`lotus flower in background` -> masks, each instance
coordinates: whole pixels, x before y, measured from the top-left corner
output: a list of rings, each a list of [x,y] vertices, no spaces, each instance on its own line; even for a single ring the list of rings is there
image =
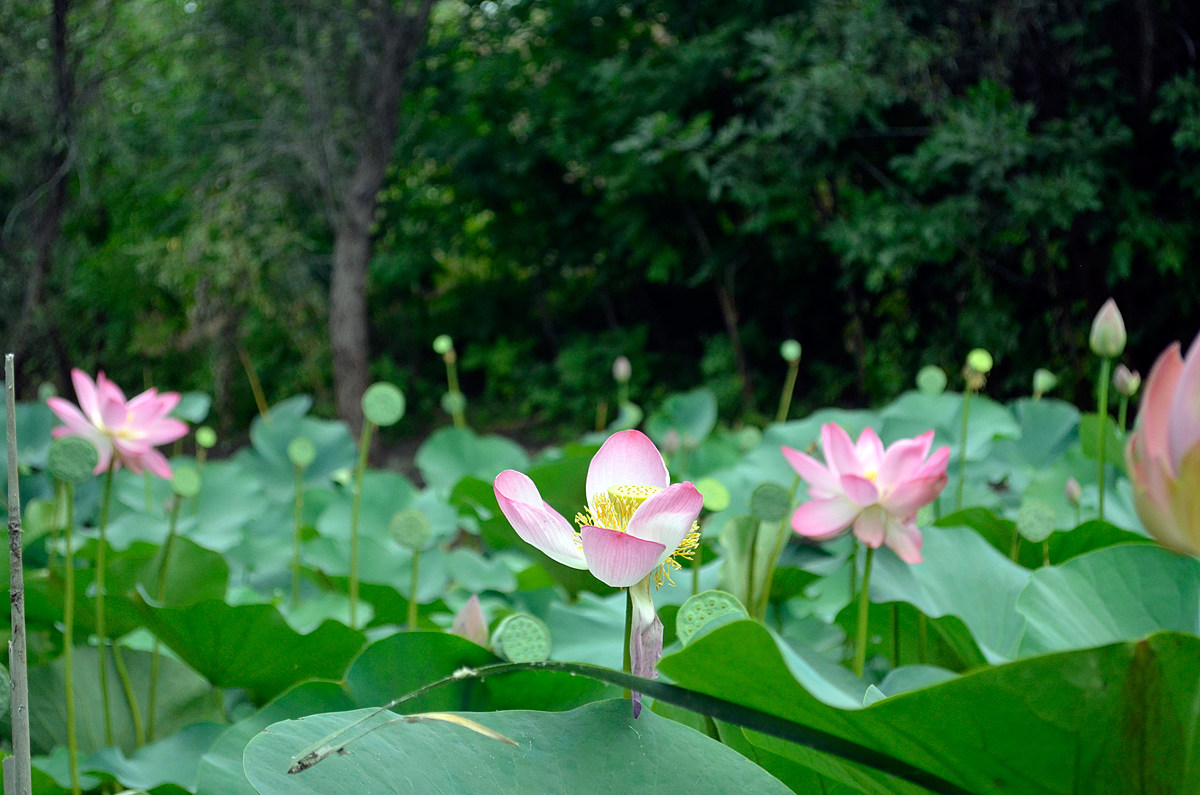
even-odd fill
[[[127,401],[121,389],[99,372],[95,382],[80,369],[72,369],[72,379],[79,405],[58,397],[49,398],[46,403],[64,424],[52,430],[53,437],[79,436],[92,443],[99,453],[99,461],[93,474],[101,474],[115,461],[114,466],[121,465],[139,475],[146,469],[165,479],[173,477],[166,458],[155,447],[175,441],[187,433],[187,424],[167,416],[180,400],[178,392],[158,393],[153,387]]]
[[[1157,359],[1145,383],[1144,396],[1135,425],[1126,448],[1126,457],[1138,513],[1150,534],[1167,547],[1185,554],[1200,555],[1200,338],[1199,334],[1182,358],[1180,342],[1172,343]]]
[[[873,429],[866,428],[855,444],[841,427],[829,422],[821,428],[821,440],[826,463],[822,464],[804,453],[784,446],[783,454],[797,472],[809,485],[809,500],[798,507],[792,519],[793,529],[799,534],[816,539],[829,539],[853,525],[854,535],[868,547],[877,548],[886,543],[904,562],[913,563],[921,562],[922,538],[915,521],[917,511],[934,500],[947,483],[946,471],[950,450],[945,445],[929,456],[934,433],[930,431],[915,438],[898,441],[886,449]]]
[[[650,580],[670,579],[670,570],[679,568],[676,557],[690,558],[700,539],[696,521],[704,500],[691,482],[671,484],[663,458],[651,440],[639,431],[627,430],[610,435],[590,463],[586,480],[587,508],[576,516],[579,531],[543,500],[530,477],[510,469],[495,478],[494,489],[500,508],[520,537],[554,560],[577,569],[587,569],[608,586],[628,588],[633,609],[630,644],[632,674],[647,678],[657,677],[656,666],[662,652],[662,628],[649,592]],[[634,698],[634,715],[640,712],[640,698]]]

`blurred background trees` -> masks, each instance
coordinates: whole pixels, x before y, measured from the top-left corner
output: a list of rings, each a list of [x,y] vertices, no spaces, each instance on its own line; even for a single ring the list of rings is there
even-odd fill
[[[1199,316],[1196,207],[1200,192],[1199,8],[1182,0],[908,3],[885,0],[720,3],[697,0],[440,1],[430,9],[366,2],[280,4],[221,0],[43,0],[0,7],[0,339],[19,352],[24,384],[64,380],[69,366],[103,367],[119,381],[212,391],[225,422],[240,423],[255,409],[246,371],[256,372],[270,400],[309,391],[328,412],[350,412],[332,377],[356,350],[368,356],[371,377],[393,378],[409,392],[415,422],[435,414],[442,366],[428,346],[437,333],[453,334],[473,412],[483,422],[590,423],[618,353],[634,361],[634,393],[644,399],[706,381],[717,391],[726,420],[769,415],[783,369],[777,344],[788,336],[805,344],[797,408],[878,402],[908,387],[919,365],[936,362],[955,374],[970,347],[988,347],[998,362],[989,390],[1022,394],[1037,366],[1057,371],[1063,396],[1087,401],[1086,328],[1100,302],[1115,294],[1131,328],[1131,361],[1144,369],[1166,341],[1194,334]],[[366,342],[331,353],[330,295],[349,230],[366,259]],[[385,150],[378,191],[356,169]]]

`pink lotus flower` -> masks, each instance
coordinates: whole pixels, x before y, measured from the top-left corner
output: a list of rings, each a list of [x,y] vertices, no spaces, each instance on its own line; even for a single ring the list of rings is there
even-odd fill
[[[152,388],[127,401],[123,391],[100,372],[94,383],[87,374],[78,369],[72,369],[72,379],[79,403],[79,407],[60,397],[48,398],[47,404],[65,425],[54,428],[51,434],[56,438],[73,435],[84,438],[96,447],[100,458],[93,474],[103,473],[115,458],[115,464],[125,466],[137,475],[146,469],[167,480],[173,476],[166,458],[154,447],[180,439],[188,431],[185,422],[165,416],[179,403],[180,395],[173,392],[160,394]]]
[[[855,445],[844,430],[834,423],[823,425],[821,432],[822,445],[827,464],[823,465],[804,453],[784,446],[783,454],[801,477],[809,484],[810,500],[798,507],[791,523],[796,533],[818,539],[832,538],[852,525],[855,536],[870,548],[877,548],[886,543],[903,560],[909,563],[921,562],[922,537],[915,523],[916,511],[934,500],[947,483],[946,469],[950,450],[943,445],[927,459],[934,435],[933,431],[895,443],[886,449],[873,429],[865,428]]]
[[[576,516],[579,531],[542,499],[538,490],[528,476],[510,469],[495,478],[494,489],[500,508],[520,537],[559,563],[578,569],[588,569],[601,581],[613,587],[629,588],[633,609],[630,652],[633,674],[654,679],[662,648],[662,625],[658,618],[648,589],[652,575],[659,583],[679,566],[675,557],[690,557],[700,539],[696,523],[703,499],[691,482],[671,485],[665,463],[652,441],[638,430],[627,430],[611,435],[591,461],[586,480],[587,508]],[[640,711],[640,700],[635,699],[634,716]]]
[[[1150,534],[1164,545],[1185,554],[1200,555],[1200,338],[1199,334],[1189,348],[1185,358],[1181,358],[1179,342],[1172,343],[1157,359],[1145,383],[1145,391],[1135,427],[1126,448],[1126,459],[1133,487],[1137,511]]]

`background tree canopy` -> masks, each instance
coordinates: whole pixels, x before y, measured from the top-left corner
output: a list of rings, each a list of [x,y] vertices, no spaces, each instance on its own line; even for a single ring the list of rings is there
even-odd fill
[[[878,403],[908,387],[920,364],[936,363],[956,373],[968,348],[983,346],[996,355],[993,391],[1022,394],[1037,366],[1057,371],[1064,397],[1084,400],[1087,320],[1106,297],[1115,294],[1130,326],[1130,360],[1144,370],[1156,350],[1197,328],[1200,179],[1200,8],[1182,0],[995,2],[600,0],[443,2],[435,4],[404,82],[392,148],[370,225],[367,312],[371,374],[403,385],[417,421],[437,411],[441,366],[428,344],[440,332],[454,335],[472,408],[496,425],[516,419],[589,424],[619,352],[634,360],[634,393],[645,399],[708,380],[719,394],[726,420],[769,412],[782,370],[778,342],[792,336],[804,344],[799,406]],[[270,400],[305,391],[335,411],[327,316],[344,193],[365,143],[385,17],[416,12],[378,2],[304,3],[53,0],[0,7],[0,337],[18,351],[24,383],[65,382],[69,366],[102,367],[119,382],[215,392],[218,411],[231,428],[254,410],[242,360],[255,369]]]

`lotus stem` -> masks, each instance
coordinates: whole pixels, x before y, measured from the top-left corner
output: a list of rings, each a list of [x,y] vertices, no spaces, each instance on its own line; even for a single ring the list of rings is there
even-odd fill
[[[631,661],[631,638],[633,611],[632,596],[628,588],[626,594],[625,624],[623,654],[622,671],[628,674],[632,672]],[[623,691],[623,697],[632,700],[633,696],[631,689],[625,688]]]
[[[131,680],[119,646],[115,642],[112,647],[113,660],[128,703],[135,736],[135,741],[138,747],[144,746],[146,742],[145,730],[141,714]]]
[[[785,422],[789,413],[791,400],[793,395],[799,367],[799,358],[794,361],[789,361],[788,365],[788,369],[776,416],[776,422],[781,423]]]
[[[1099,397],[1097,414],[1100,421],[1100,425],[1098,473],[1098,501],[1099,519],[1104,520],[1105,494],[1105,468],[1108,415],[1108,388],[1111,375],[1112,359],[1104,356],[1101,361],[1101,369],[1099,385]]]
[[[770,596],[773,585],[773,579],[779,558],[786,544],[788,538],[790,518],[793,512],[791,506],[801,478],[797,475],[794,480],[789,495],[789,509],[781,521],[777,534],[775,547],[772,556],[768,561],[758,610],[758,616],[760,620],[765,621],[766,611],[769,604]]]
[[[408,604],[407,617],[407,625],[409,631],[416,631],[417,627],[418,609],[418,603],[417,596],[419,581],[419,566],[421,554],[421,549],[414,549],[412,553],[412,568],[410,592]]]
[[[300,559],[303,509],[303,485],[304,481],[303,470],[300,466],[294,464],[295,478],[295,489],[293,519],[293,537],[291,563],[291,605],[293,609],[299,605],[300,578]]]
[[[106,529],[111,502],[111,497],[116,461],[115,455],[110,460],[105,477],[102,499],[101,515],[99,523],[95,581],[96,594],[95,599],[95,620],[99,654],[99,671],[100,693],[103,706],[106,744],[112,746],[114,742],[105,653],[106,646],[105,599],[107,553]]]
[[[957,486],[955,507],[956,511],[962,510],[965,479],[965,469],[970,398],[973,390],[969,387],[964,390],[962,398],[962,424],[959,457],[959,477]]]
[[[857,677],[862,678],[865,665],[869,618],[869,584],[872,566],[874,549],[870,547],[863,547],[865,551],[865,558],[861,589],[859,597],[854,662],[854,672]]]
[[[156,598],[159,604],[164,603],[166,594],[167,574],[173,543],[177,534],[177,524],[182,502],[184,498],[177,494],[173,496],[169,520],[168,533],[163,546],[162,559],[157,581]],[[152,650],[147,726],[147,739],[152,742],[155,736],[155,723],[157,707],[157,688],[161,654],[160,641],[155,637]]]
[[[357,607],[359,588],[358,576],[359,524],[362,490],[362,486],[374,424],[368,420],[364,420],[358,459],[355,474],[352,502],[350,567],[349,576],[350,626],[357,629]]]
[[[67,741],[70,778],[72,795],[80,795],[78,764],[78,746],[74,692],[73,642],[75,594],[74,559],[72,544],[72,532],[74,520],[74,492],[72,483],[65,481],[60,484],[65,496],[66,520],[63,531],[64,555],[64,598],[63,621],[64,647],[63,651]]]

